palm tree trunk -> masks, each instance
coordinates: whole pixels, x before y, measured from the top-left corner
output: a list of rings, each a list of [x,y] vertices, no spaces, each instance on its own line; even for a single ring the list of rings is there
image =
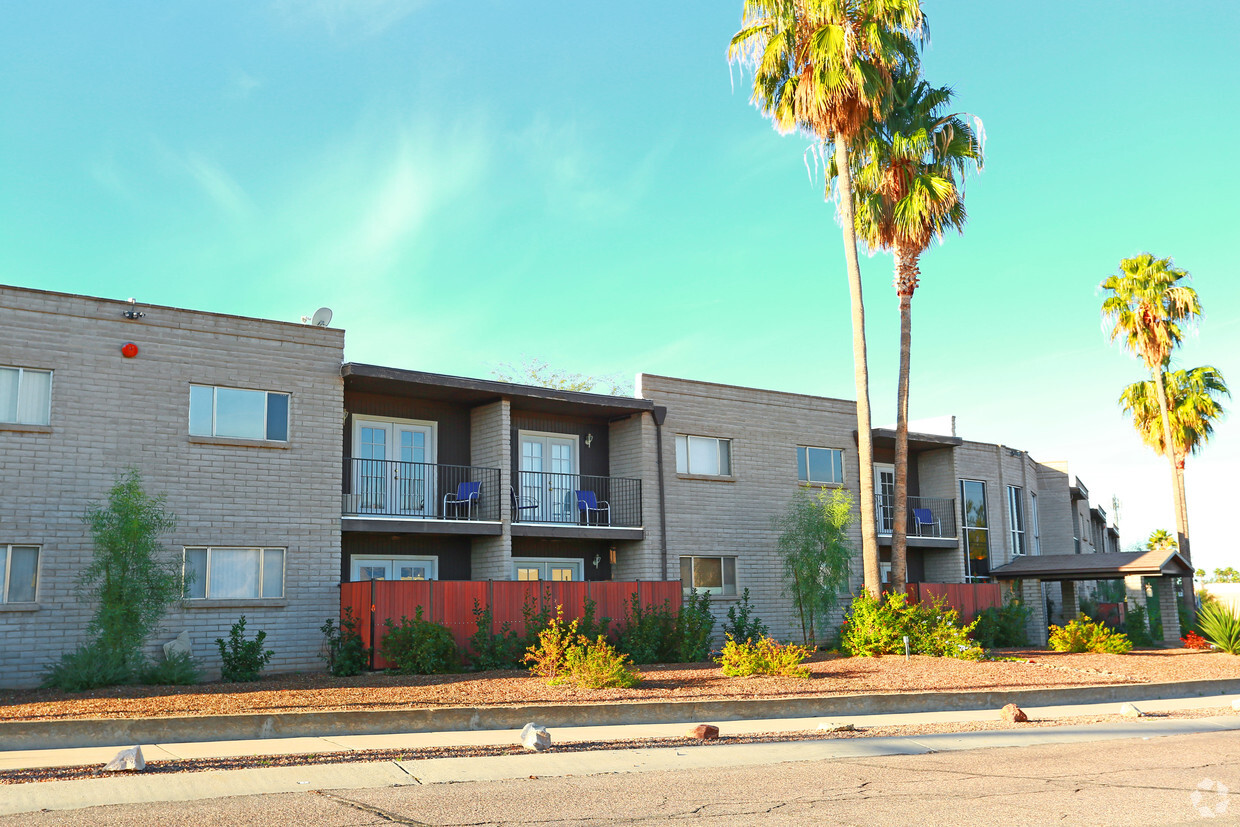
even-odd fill
[[[1174,511],[1177,525],[1177,545],[1180,553],[1191,567],[1191,558],[1188,546],[1186,515],[1183,506],[1180,471],[1175,452],[1169,416],[1169,408],[1164,379],[1164,365],[1159,364],[1152,371],[1156,389],[1163,431],[1163,452],[1171,466]],[[1195,618],[1195,601],[1192,578],[1185,577],[1183,587],[1183,607],[1191,621]]]
[[[908,410],[911,355],[911,299],[917,284],[918,275],[917,256],[909,253],[897,246],[895,253],[895,282],[899,303],[900,325],[900,342],[894,479],[894,521],[892,537],[892,590],[898,594],[905,593],[907,581],[907,522],[908,500]]]
[[[1177,510],[1177,532],[1181,553],[1185,560],[1191,563],[1184,466],[1186,459],[1182,456],[1178,456],[1175,462],[1175,488],[1178,501]],[[1185,576],[1183,580],[1183,604],[1188,613],[1188,617],[1195,622],[1196,603],[1194,583],[1192,576]]]
[[[835,159],[838,172],[840,217],[843,227],[844,245],[848,276],[852,320],[855,380],[857,394],[858,458],[862,555],[865,588],[876,600],[881,594],[881,580],[876,525],[872,438],[863,298],[855,229],[847,140],[837,131],[834,136]]]

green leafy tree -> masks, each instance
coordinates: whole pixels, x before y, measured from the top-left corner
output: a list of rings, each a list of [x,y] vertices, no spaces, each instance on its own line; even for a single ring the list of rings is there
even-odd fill
[[[870,119],[882,120],[891,107],[892,76],[897,67],[918,65],[917,49],[924,22],[919,0],[744,0],[740,30],[730,39],[728,59],[752,75],[752,102],[781,134],[800,132],[815,141],[815,150],[825,156],[829,151],[840,174],[835,178],[837,206],[842,227],[851,307],[858,425],[861,535],[865,587],[876,597],[881,589],[872,463],[873,456],[863,295],[858,255],[849,155],[853,144]]]
[[[828,615],[838,606],[840,593],[847,592],[850,563],[853,553],[846,533],[852,521],[853,497],[841,488],[829,491],[825,488],[812,495],[803,488],[794,496],[783,513],[772,520],[779,533],[777,544],[785,583],[784,596],[791,597],[801,625],[803,644],[818,645],[818,631],[826,630]]]
[[[1240,573],[1233,567],[1228,567],[1224,568],[1215,568],[1211,582],[1216,583],[1240,583]]]
[[[548,362],[536,359],[524,359],[518,364],[508,362],[499,364],[492,371],[492,375],[501,381],[578,392],[598,392],[618,396],[632,395],[633,385],[615,374],[593,375],[571,372],[552,367]]]
[[[920,280],[919,259],[933,241],[953,229],[962,233],[966,219],[962,182],[969,171],[982,168],[982,145],[972,125],[962,114],[949,112],[953,91],[948,87],[932,87],[920,78],[913,67],[905,65],[895,71],[890,98],[891,107],[882,120],[871,119],[862,130],[856,150],[851,157],[856,231],[869,248],[891,251],[894,258],[894,280],[900,315],[900,336],[894,480],[894,505],[892,543],[892,589],[900,593],[907,582],[908,415],[911,354],[911,300]],[[830,171],[833,176],[839,171],[832,163]]]

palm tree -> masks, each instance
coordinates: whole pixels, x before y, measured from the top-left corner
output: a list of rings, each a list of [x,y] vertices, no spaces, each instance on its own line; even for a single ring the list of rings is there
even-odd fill
[[[744,0],[741,28],[730,41],[728,59],[753,73],[752,101],[782,135],[798,131],[818,141],[820,146],[834,145],[834,163],[839,170],[837,203],[843,230],[852,319],[855,381],[857,391],[859,491],[865,588],[877,597],[880,585],[872,461],[872,439],[862,290],[856,240],[849,162],[850,145],[870,118],[880,118],[889,105],[892,71],[899,65],[917,65],[917,42],[924,24],[919,0]]]
[[[1170,550],[1175,549],[1175,539],[1166,529],[1159,529],[1152,532],[1148,538],[1146,544],[1146,548],[1153,551],[1158,550]]]
[[[1101,304],[1104,318],[1111,326],[1110,337],[1112,341],[1119,339],[1124,347],[1142,360],[1152,376],[1164,441],[1172,432],[1164,374],[1174,348],[1182,339],[1182,327],[1200,317],[1201,307],[1195,290],[1184,282],[1188,277],[1187,271],[1175,267],[1171,258],[1158,259],[1146,252],[1137,257],[1121,260],[1119,274],[1109,276],[1100,287],[1110,293]],[[1185,560],[1191,563],[1186,512],[1183,507],[1173,450],[1165,453],[1171,467],[1178,547]],[[1195,610],[1191,578],[1184,587],[1185,609],[1192,615]]]
[[[949,87],[931,87],[910,67],[901,67],[894,76],[890,110],[883,121],[870,121],[852,157],[856,229],[869,248],[891,250],[895,265],[894,285],[897,293],[900,317],[900,349],[895,456],[894,523],[892,541],[892,588],[899,593],[906,584],[908,457],[908,407],[911,354],[911,300],[919,281],[919,259],[933,240],[952,228],[962,233],[967,217],[960,184],[970,169],[980,169],[983,162],[981,145],[973,128],[960,114],[947,112],[953,94]]]
[[[1187,536],[1187,511],[1184,478],[1186,455],[1198,453],[1213,433],[1213,424],[1225,415],[1220,399],[1231,394],[1220,372],[1212,366],[1202,366],[1193,369],[1164,372],[1163,377],[1171,437],[1171,455],[1179,504],[1184,513],[1182,531]],[[1156,383],[1146,380],[1129,385],[1118,399],[1124,411],[1132,417],[1134,426],[1146,444],[1162,456],[1167,456],[1167,442],[1163,439],[1162,413],[1158,404]]]

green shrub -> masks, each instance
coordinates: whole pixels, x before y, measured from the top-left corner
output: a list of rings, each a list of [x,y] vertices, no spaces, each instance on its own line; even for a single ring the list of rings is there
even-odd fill
[[[978,614],[972,636],[973,640],[984,649],[1027,646],[1029,643],[1025,625],[1033,612],[1018,599],[1009,598],[1001,607],[987,607]]]
[[[749,601],[749,589],[745,588],[742,593],[740,601],[728,609],[727,614],[728,621],[723,625],[723,630],[726,636],[741,642],[759,639],[768,635],[768,627],[758,618],[752,615],[753,609]]]
[[[1074,620],[1062,627],[1050,625],[1049,644],[1054,651],[1073,653],[1091,652],[1096,653],[1125,654],[1131,650],[1133,644],[1124,633],[1114,632],[1101,623],[1092,622],[1088,616],[1082,616],[1081,620]]]
[[[494,622],[492,610],[475,600],[473,611],[477,630],[470,636],[468,655],[471,667],[481,671],[497,669],[519,669],[525,666],[524,654],[538,642],[539,633],[548,626],[557,615],[550,609],[537,610],[537,600],[527,600],[522,609],[525,633],[518,635],[510,621],[504,621],[496,631],[491,632]],[[597,602],[587,596],[583,604],[583,615],[578,620],[578,633],[591,639],[606,635],[611,623],[610,617],[596,618]],[[562,613],[562,606],[557,609]]]
[[[634,663],[641,664],[671,662],[676,660],[674,653],[674,637],[676,630],[676,618],[667,600],[660,606],[648,605],[643,607],[638,594],[634,592],[630,597],[630,606],[619,632],[618,648],[630,656]]]
[[[142,672],[141,683],[159,686],[192,685],[199,683],[202,677],[201,665],[187,652],[175,652],[159,663],[148,665]]]
[[[359,675],[369,667],[371,650],[365,646],[358,628],[358,619],[353,616],[351,607],[346,607],[344,617],[340,619],[338,627],[332,618],[328,618],[321,628],[325,641],[323,658],[327,663],[329,672],[334,676],[343,677]]]
[[[103,687],[133,683],[136,679],[131,660],[123,653],[95,644],[87,644],[63,655],[44,677],[43,686],[71,692],[78,692]]]
[[[1145,607],[1138,605],[1134,605],[1126,612],[1124,633],[1135,647],[1147,647],[1155,645]]]
[[[222,664],[222,681],[227,682],[249,682],[258,680],[259,674],[263,668],[275,655],[272,650],[264,650],[262,644],[266,637],[265,631],[258,631],[254,640],[244,640],[246,621],[243,614],[231,627],[227,644],[219,637],[215,642],[220,653]]]
[[[1240,618],[1233,612],[1225,608],[1218,602],[1203,603],[1197,617],[1201,635],[1220,650],[1233,655],[1240,654]]]
[[[808,678],[810,673],[802,664],[812,653],[812,649],[790,643],[783,645],[769,637],[739,641],[729,635],[720,656],[715,662],[720,663],[724,675],[731,677],[743,677],[753,675],[769,675]]]
[[[523,658],[531,673],[544,678],[551,684],[557,683],[566,670],[568,650],[575,645],[579,637],[577,620],[564,624],[562,607],[557,607],[556,613],[546,627],[539,631],[536,642],[528,649]]]
[[[458,651],[450,630],[440,623],[423,619],[423,609],[418,605],[413,620],[403,615],[398,625],[388,618],[384,622],[386,630],[380,644],[380,654],[392,664],[391,670],[399,674],[437,674],[455,671],[458,664]]]
[[[979,660],[985,653],[970,637],[978,621],[961,626],[957,610],[949,607],[943,597],[936,597],[932,604],[908,604],[905,594],[890,593],[882,600],[877,600],[864,591],[855,597],[842,627],[840,643],[843,650],[852,656],[869,656],[904,653],[904,636],[909,638],[910,651],[917,654],[953,657],[968,660]]]
[[[591,689],[614,688],[628,688],[638,685],[641,677],[627,656],[617,651],[602,635],[592,641],[580,635],[566,653],[563,680],[578,687]]]
[[[710,599],[708,593],[692,591],[685,601],[676,617],[674,632],[672,660],[679,663],[685,663],[703,661],[709,657],[712,632],[716,621],[710,610]]]

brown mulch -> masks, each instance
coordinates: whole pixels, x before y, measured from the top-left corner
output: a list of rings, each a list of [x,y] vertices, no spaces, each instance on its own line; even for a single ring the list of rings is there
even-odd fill
[[[117,687],[74,694],[48,690],[0,690],[0,721],[193,716],[289,712],[598,703],[815,697],[836,695],[944,691],[959,692],[1240,678],[1240,658],[1217,652],[1181,649],[1135,651],[1127,655],[1063,654],[1038,650],[1017,650],[1000,653],[1017,660],[970,662],[926,656],[869,658],[818,655],[809,661],[810,679],[760,677],[727,679],[713,663],[642,666],[643,683],[632,689],[585,690],[550,686],[522,671],[500,671],[429,676],[399,676],[373,672],[351,678],[334,678],[322,673],[273,675],[251,684],[210,683],[187,687]]]

